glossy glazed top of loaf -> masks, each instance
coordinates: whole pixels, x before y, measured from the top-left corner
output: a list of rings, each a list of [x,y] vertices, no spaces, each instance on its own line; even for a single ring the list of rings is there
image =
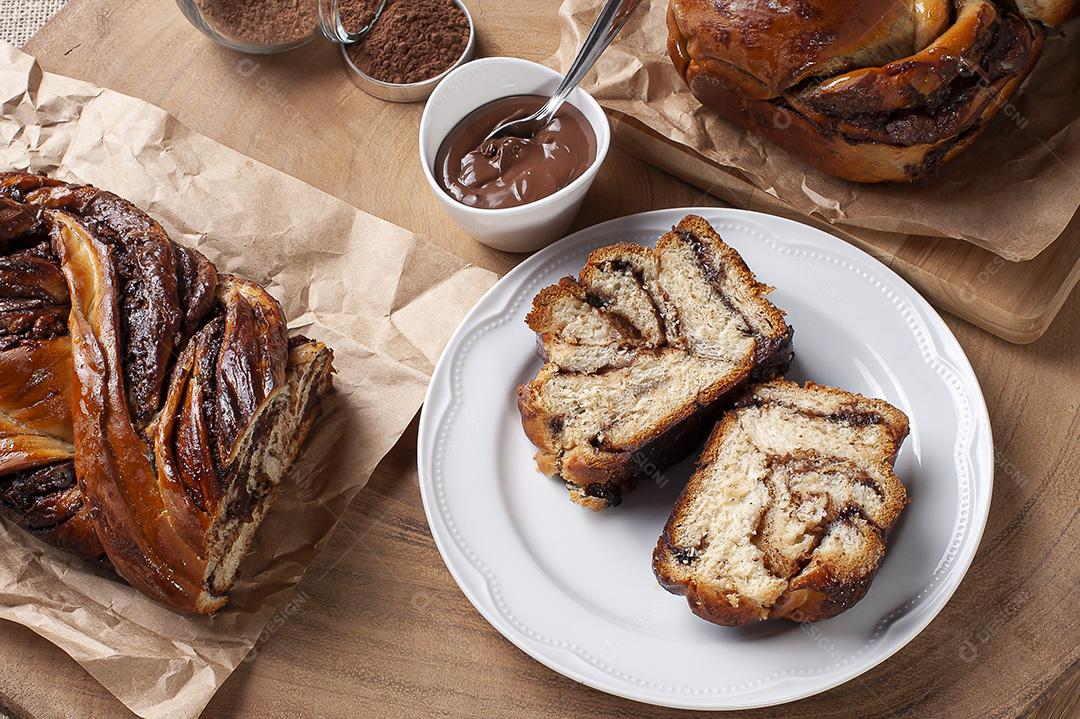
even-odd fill
[[[670,6],[679,26],[687,37],[687,52],[697,61],[712,59],[730,66],[728,77],[745,93],[754,98],[771,97],[809,77],[829,75],[854,67],[880,65],[916,52],[926,46],[951,19],[949,0],[865,0],[859,1],[811,0],[675,0]]]

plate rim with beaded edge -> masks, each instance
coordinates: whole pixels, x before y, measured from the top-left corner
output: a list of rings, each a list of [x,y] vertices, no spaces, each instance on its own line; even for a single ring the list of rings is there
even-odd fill
[[[420,490],[429,527],[448,570],[476,610],[509,641],[545,666],[597,690],[656,706],[705,710],[734,710],[770,706],[809,697],[855,678],[892,656],[922,631],[950,599],[974,558],[988,515],[993,479],[993,450],[988,413],[977,378],[957,340],[936,311],[902,278],[865,252],[825,232],[785,218],[726,208],[676,208],[625,216],[583,229],[541,250],[507,273],[485,294],[455,330],[434,371],[421,414],[417,455]],[[568,274],[577,274],[592,249],[619,241],[652,243],[688,213],[702,216],[741,254],[760,281],[776,288],[770,297],[794,327],[795,358],[788,379],[816,381],[887,399],[908,414],[912,426],[895,465],[912,499],[889,538],[890,549],[865,599],[838,617],[815,624],[772,622],[736,629],[712,625],[690,613],[685,598],[665,592],[652,576],[651,549],[698,453],[667,470],[651,473],[619,506],[596,514],[571,503],[561,483],[537,471],[516,410],[516,388],[541,366],[534,335],[523,322],[536,291]]]

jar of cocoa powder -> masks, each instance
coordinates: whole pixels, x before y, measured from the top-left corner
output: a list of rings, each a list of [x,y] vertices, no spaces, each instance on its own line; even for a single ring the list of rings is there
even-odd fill
[[[315,36],[318,23],[318,0],[177,0],[178,6],[189,21],[210,38],[227,48],[246,53],[265,54],[281,52],[300,46]]]
[[[176,0],[185,17],[202,32],[223,46],[245,53],[275,53],[301,46],[318,33],[340,45],[342,58],[350,77],[361,89],[378,98],[399,102],[411,102],[426,99],[444,76],[473,57],[475,46],[475,28],[470,13],[462,0],[358,0]],[[354,36],[358,30],[369,26],[369,31],[361,37]]]

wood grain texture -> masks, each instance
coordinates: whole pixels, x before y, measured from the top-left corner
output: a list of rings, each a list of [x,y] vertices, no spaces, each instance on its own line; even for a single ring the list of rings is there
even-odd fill
[[[1044,694],[1033,708],[1027,714],[1028,719],[1075,719],[1080,712],[1080,662],[1075,664]]]
[[[738,206],[796,219],[838,236],[867,251],[905,278],[934,304],[1014,343],[1034,342],[1045,332],[1080,279],[1080,212],[1076,215],[1056,242],[1034,258],[1023,262],[1010,262],[982,248],[956,239],[897,234],[830,224],[818,218],[804,216],[770,194],[761,191],[687,147],[668,140],[631,117],[614,112],[614,143],[628,152]]]
[[[971,359],[986,395],[997,445],[997,474],[989,524],[971,572],[940,616],[908,647],[870,673],[817,697],[783,707],[732,715],[745,719],[815,716],[966,719],[1076,716],[1075,668],[1080,660],[1080,615],[1072,601],[1080,579],[1080,482],[1080,360],[1075,330],[1080,324],[1080,297],[1074,293],[1044,338],[1031,346],[1012,345],[951,316],[946,318]],[[344,516],[343,522],[253,654],[226,683],[207,709],[206,717],[386,716],[507,717],[690,717],[618,699],[576,684],[534,662],[498,635],[467,602],[443,565],[426,525],[416,480],[415,422]],[[385,104],[362,95],[344,77],[334,49],[320,42],[283,57],[245,61],[212,45],[185,24],[169,0],[76,0],[28,46],[47,70],[79,77],[147,99],[169,110],[195,129],[391,221],[423,234],[480,265],[502,272],[521,259],[479,246],[452,228],[421,180],[415,141],[421,107]],[[0,622],[0,705],[17,717],[125,717],[122,707],[62,652],[21,626]],[[717,203],[692,187],[614,149],[592,191],[578,226],[647,209]],[[543,58],[555,49],[557,0],[469,0],[481,32],[481,53]]]

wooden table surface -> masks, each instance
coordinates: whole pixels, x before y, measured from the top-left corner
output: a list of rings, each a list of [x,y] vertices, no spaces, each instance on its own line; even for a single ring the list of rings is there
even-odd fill
[[[1074,595],[1080,582],[1080,362],[1076,329],[1080,326],[1080,293],[1074,293],[1044,338],[1033,345],[1015,346],[946,316],[973,364],[989,405],[996,446],[995,489],[988,527],[969,575],[939,617],[904,650],[869,673],[822,695],[782,707],[736,714],[743,719],[770,717],[1074,717],[1080,715],[1080,611]],[[604,695],[545,669],[500,637],[468,603],[441,562],[425,522],[415,475],[415,422],[348,510],[339,529],[299,586],[288,621],[279,622],[212,700],[205,716],[676,717],[690,713],[663,710]],[[170,0],[75,0],[27,46],[45,68],[148,99],[200,132],[433,240],[484,267],[503,272],[521,259],[478,246],[450,225],[423,183],[415,146],[421,105],[392,105],[368,98],[347,81],[335,49],[320,41],[282,57],[249,59],[220,50],[187,26]],[[124,709],[62,652],[18,625],[0,622],[0,707],[17,717],[125,717]],[[718,203],[695,189],[613,149],[577,224],[582,226],[640,210]],[[478,22],[481,54],[545,59],[557,46],[556,0],[467,0]]]

